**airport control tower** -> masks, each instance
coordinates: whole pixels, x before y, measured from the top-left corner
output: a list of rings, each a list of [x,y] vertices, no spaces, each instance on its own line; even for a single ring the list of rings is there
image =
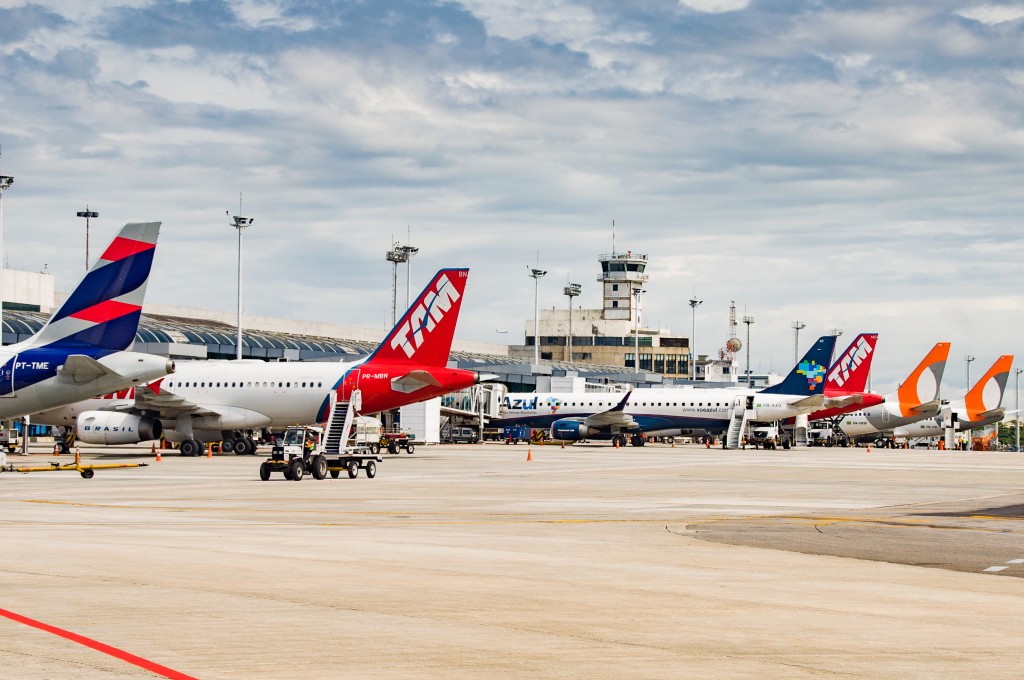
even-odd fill
[[[648,279],[648,275],[644,273],[647,265],[647,254],[634,254],[629,251],[625,253],[602,254],[598,257],[602,272],[596,281],[602,284],[603,294],[603,311],[602,318],[606,320],[626,320],[634,323],[640,315],[642,295],[635,295],[633,290],[642,288]]]

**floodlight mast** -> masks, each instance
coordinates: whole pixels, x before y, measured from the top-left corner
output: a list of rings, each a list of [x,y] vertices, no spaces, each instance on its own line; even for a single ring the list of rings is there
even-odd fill
[[[89,266],[89,245],[90,223],[90,218],[98,218],[99,216],[98,212],[90,211],[89,207],[87,204],[86,211],[77,211],[76,216],[86,219],[85,258],[85,266],[86,272],[88,272]]]
[[[572,301],[574,297],[581,294],[581,284],[572,283],[568,283],[562,292],[568,297],[568,313],[569,315],[567,353],[567,361],[572,362],[573,323],[572,312]]]
[[[4,192],[12,186],[14,182],[14,176],[0,175],[0,346],[3,346],[3,312],[2,308],[3,298],[3,276],[4,262],[3,255],[4,251],[3,246],[3,198]]]
[[[639,373],[640,364],[639,355],[639,327],[640,305],[640,296],[647,291],[638,287],[633,287],[632,292],[635,301],[634,308],[634,328],[635,350],[635,361],[634,363],[635,373]]]
[[[398,242],[394,242],[392,246],[391,250],[387,251],[385,257],[387,261],[392,263],[393,267],[392,304],[392,319],[391,328],[397,324],[397,272],[399,263],[408,263],[410,256],[407,246],[403,247]],[[407,298],[408,296],[408,284],[407,286]]]
[[[689,342],[690,346],[689,355],[689,360],[690,368],[689,372],[691,381],[695,381],[695,352],[694,348],[695,326],[695,311],[697,307],[703,303],[703,300],[697,300],[695,296],[688,301],[691,308],[691,336]]]
[[[528,266],[530,273],[527,275],[535,279],[535,285],[534,344],[534,364],[539,364],[539,307],[539,279],[546,275],[548,271],[537,268],[532,268]]]
[[[243,350],[242,337],[242,303],[243,299],[242,292],[242,233],[244,229],[252,225],[254,218],[246,217],[239,215],[231,216],[232,222],[231,226],[238,231],[238,251],[237,284],[237,322],[236,359],[242,359]],[[240,199],[240,208],[239,212],[241,212],[241,196]],[[226,214],[230,215],[230,211],[226,211]]]
[[[748,388],[752,388],[752,374],[750,364],[750,328],[754,321],[754,316],[744,316],[742,322],[747,325],[746,360],[747,384]]]

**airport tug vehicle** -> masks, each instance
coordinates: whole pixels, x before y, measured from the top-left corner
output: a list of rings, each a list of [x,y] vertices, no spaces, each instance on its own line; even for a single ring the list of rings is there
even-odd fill
[[[361,403],[360,392],[355,390],[349,402],[338,402],[336,394],[332,394],[326,428],[315,426],[294,426],[287,429],[282,439],[274,445],[270,457],[261,464],[259,472],[261,480],[268,481],[273,472],[281,472],[287,480],[300,481],[307,473],[320,481],[329,475],[336,479],[345,471],[349,478],[357,478],[360,469],[364,470],[367,477],[372,479],[376,474],[376,463],[381,462],[380,449],[380,420],[355,415]]]

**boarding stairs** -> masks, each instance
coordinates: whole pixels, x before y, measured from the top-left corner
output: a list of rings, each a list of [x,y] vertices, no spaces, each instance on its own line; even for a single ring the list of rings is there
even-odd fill
[[[808,431],[809,429],[809,419],[807,414],[795,416],[793,444],[797,446],[805,447],[809,445]]]
[[[727,433],[725,449],[735,449],[740,447],[743,435],[747,430],[749,424],[754,417],[755,411],[744,407],[745,398],[737,398],[728,412],[730,417]]]
[[[361,405],[361,394],[360,390],[354,390],[349,401],[339,401],[336,392],[332,392],[330,399],[330,408],[327,420],[327,426],[323,442],[323,449],[321,453],[330,456],[338,456],[342,454],[352,434],[356,409]]]

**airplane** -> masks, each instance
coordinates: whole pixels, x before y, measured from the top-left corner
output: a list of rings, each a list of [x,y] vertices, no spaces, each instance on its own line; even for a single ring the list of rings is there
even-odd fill
[[[825,397],[823,382],[837,336],[821,336],[781,383],[758,391],[732,388],[636,388],[622,395],[607,393],[540,393],[506,396],[503,405],[504,417],[490,421],[492,427],[523,425],[534,427],[550,427],[552,438],[567,441],[610,436],[615,444],[625,445],[628,439],[633,446],[643,446],[645,433],[659,433],[663,431],[700,430],[715,433],[725,432],[734,420],[775,421],[846,402],[847,396]]]
[[[75,427],[78,439],[90,444],[128,444],[165,438],[179,444],[180,455],[193,456],[204,450],[203,441],[220,441],[237,454],[254,454],[257,445],[245,431],[322,423],[327,419],[330,393],[335,391],[339,402],[348,401],[357,388],[361,395],[360,414],[371,414],[418,402],[474,385],[482,378],[477,372],[446,367],[468,276],[468,269],[440,269],[372,355],[355,362],[266,362],[254,360],[180,362],[175,376],[123,393],[85,401],[33,416],[33,423]]]
[[[1008,378],[1013,362],[1013,355],[1002,355],[993,365],[975,384],[967,393],[963,399],[943,405],[938,415],[933,418],[894,428],[894,436],[899,437],[927,437],[949,435],[957,431],[966,431],[1000,422],[1005,415],[1005,409],[1002,405]]]
[[[838,421],[838,427],[849,437],[877,436],[884,440],[889,440],[894,429],[936,416],[940,412],[939,392],[942,378],[950,350],[950,342],[938,342],[928,353],[896,390],[886,395],[881,403],[844,416]]]
[[[19,343],[0,347],[0,419],[17,418],[152,381],[175,371],[175,363],[165,357],[126,351],[134,342],[161,222],[125,224],[66,300],[35,335]]]

